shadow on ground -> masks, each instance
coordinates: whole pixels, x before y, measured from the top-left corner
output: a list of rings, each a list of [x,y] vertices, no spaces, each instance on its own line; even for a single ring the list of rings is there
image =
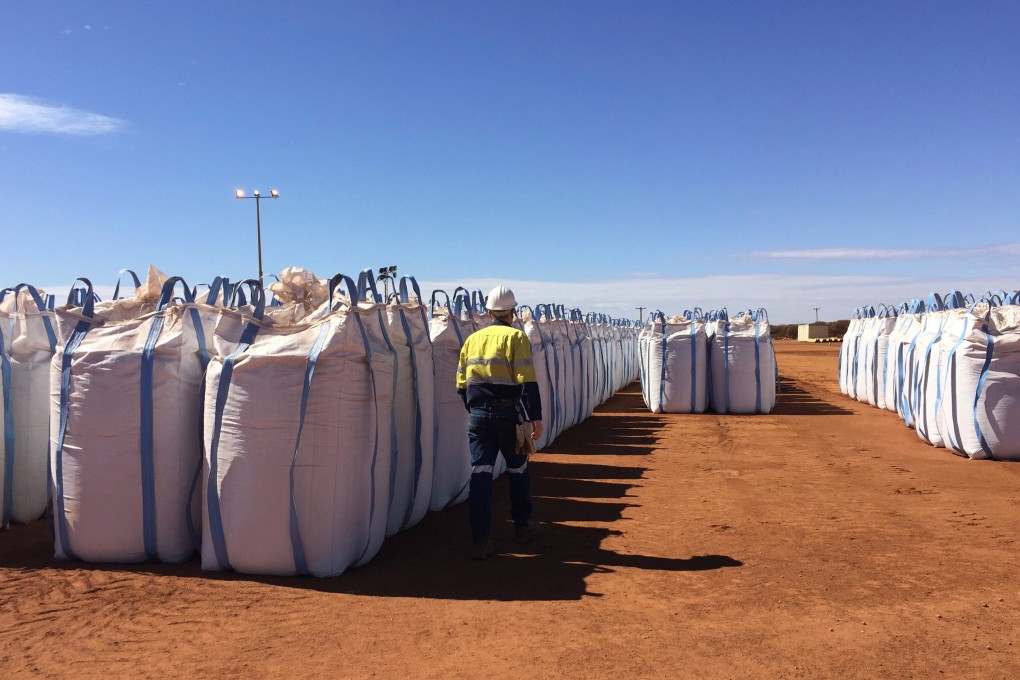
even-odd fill
[[[613,397],[585,422],[569,430],[532,462],[536,511],[541,523],[536,542],[523,546],[514,545],[509,514],[505,476],[496,482],[494,537],[497,553],[484,563],[467,559],[469,543],[466,503],[428,516],[417,526],[388,539],[372,562],[336,578],[268,577],[201,571],[197,558],[185,564],[96,565],[52,560],[52,544],[44,521],[17,528],[1,537],[0,567],[31,569],[47,568],[122,571],[212,580],[257,582],[282,587],[372,596],[484,600],[569,600],[600,595],[587,589],[587,576],[626,568],[687,572],[742,566],[741,562],[723,555],[700,555],[684,558],[623,554],[602,548],[603,539],[626,531],[625,509],[635,506],[630,491],[639,485],[646,472],[640,461],[653,450],[665,420],[648,413],[640,417],[632,413],[644,408],[636,382]],[[609,525],[592,527],[573,524],[591,522]],[[572,456],[586,458],[573,463]]]
[[[772,414],[777,415],[853,415],[854,411],[822,399],[806,390],[801,383],[783,377],[781,384],[781,391],[777,397],[777,402]]]

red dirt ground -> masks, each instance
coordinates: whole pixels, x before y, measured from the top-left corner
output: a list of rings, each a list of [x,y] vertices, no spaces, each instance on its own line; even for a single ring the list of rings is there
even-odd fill
[[[536,505],[542,524],[537,543],[521,551],[512,543],[504,479],[498,483],[497,555],[483,563],[469,561],[465,506],[431,514],[414,529],[389,539],[372,563],[334,579],[268,578],[201,572],[197,560],[181,565],[88,565],[55,561],[45,521],[0,533],[0,677],[47,676],[334,677],[819,678],[1020,678],[1018,546],[1020,535],[1020,465],[969,461],[924,444],[893,415],[841,396],[835,383],[837,346],[780,342],[776,348],[785,391],[771,416],[653,415],[644,410],[637,384],[626,389],[534,459]]]

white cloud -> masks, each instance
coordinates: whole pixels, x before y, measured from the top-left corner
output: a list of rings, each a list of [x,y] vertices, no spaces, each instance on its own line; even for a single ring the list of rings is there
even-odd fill
[[[1020,255],[1020,243],[1011,243],[992,246],[961,248],[833,248],[763,251],[747,253],[747,257],[781,260],[905,260],[909,259],[986,257],[996,255]]]
[[[67,107],[46,104],[37,99],[9,93],[0,93],[0,130],[21,133],[42,133],[80,135],[95,135],[108,134],[123,129],[125,121],[115,118]]]

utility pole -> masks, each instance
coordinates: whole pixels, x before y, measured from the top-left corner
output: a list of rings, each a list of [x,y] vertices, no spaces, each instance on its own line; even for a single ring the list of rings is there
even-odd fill
[[[813,308],[816,313],[816,323],[819,322],[819,313],[820,307],[815,307]]]

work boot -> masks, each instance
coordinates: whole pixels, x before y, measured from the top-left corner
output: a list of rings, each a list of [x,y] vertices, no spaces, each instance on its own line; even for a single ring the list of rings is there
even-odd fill
[[[470,554],[471,559],[478,560],[485,560],[494,550],[492,541],[489,540],[473,543]]]
[[[516,527],[514,541],[519,544],[529,543],[533,540],[538,528],[538,523],[533,514],[524,525]]]

